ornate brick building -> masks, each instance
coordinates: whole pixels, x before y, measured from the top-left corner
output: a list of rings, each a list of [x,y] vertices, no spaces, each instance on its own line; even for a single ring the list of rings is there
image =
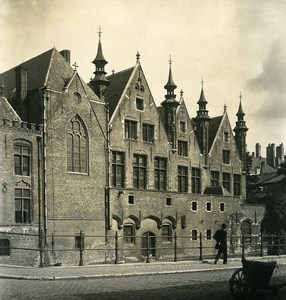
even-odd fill
[[[230,236],[240,233],[244,221],[248,222],[247,230],[258,227],[264,211],[245,205],[245,179],[246,127],[241,102],[238,109],[236,126],[233,133],[225,106],[221,116],[210,117],[202,82],[197,114],[194,118],[189,117],[182,91],[178,100],[170,61],[165,98],[158,108],[155,103],[137,53],[135,67],[106,76],[105,67],[107,63],[104,57],[100,37],[97,55],[93,62],[95,66],[94,76],[88,85],[81,79],[76,69],[70,66],[68,49],[60,52],[54,48],[0,75],[5,86],[1,90],[1,121],[0,126],[1,148],[1,182],[0,213],[1,242],[11,248],[0,259],[8,263],[36,263],[37,257],[28,259],[12,248],[25,244],[22,239],[17,239],[12,233],[32,233],[26,245],[35,248],[42,242],[46,250],[46,263],[58,261],[66,263],[74,262],[78,252],[61,250],[74,250],[81,244],[80,231],[85,233],[84,245],[85,253],[85,260],[90,263],[114,260],[113,245],[115,241],[113,237],[117,234],[122,259],[144,260],[148,252],[153,258],[162,259],[171,255],[176,241],[180,257],[197,256],[195,251],[201,233],[209,256],[213,253],[213,233],[223,223],[227,223]]]

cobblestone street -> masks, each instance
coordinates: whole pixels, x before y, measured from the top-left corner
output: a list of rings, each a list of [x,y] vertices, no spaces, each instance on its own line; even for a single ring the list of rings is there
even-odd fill
[[[214,300],[231,299],[228,281],[234,270],[227,269],[225,270],[217,270],[202,272],[188,273],[168,274],[146,275],[137,276],[84,279],[62,280],[27,280],[1,279],[1,300],[8,300],[19,299],[23,300],[30,299],[62,299],[77,300],[75,299],[92,300],[96,299],[107,300],[121,300],[150,299],[154,300],[165,299],[173,300],[178,299],[187,299],[191,300],[210,299]],[[274,299],[272,292],[263,290],[254,294],[249,292],[247,299],[259,299],[263,300],[270,299]],[[286,282],[286,267],[283,266],[276,270],[273,279],[276,282]],[[280,290],[276,300],[286,299],[286,288]]]

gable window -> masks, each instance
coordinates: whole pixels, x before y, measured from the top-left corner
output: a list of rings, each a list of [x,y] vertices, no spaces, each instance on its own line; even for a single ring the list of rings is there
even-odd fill
[[[197,229],[193,229],[192,232],[191,239],[193,240],[197,240],[198,238],[198,230]]]
[[[10,254],[10,241],[7,239],[0,239],[0,256],[9,256]]]
[[[31,170],[30,171],[31,155],[31,146],[25,143],[18,142],[14,144],[14,171],[15,175],[30,176]]]
[[[229,133],[228,132],[224,132],[223,139],[225,143],[226,141],[226,144],[229,140]]]
[[[88,156],[88,142],[87,131],[83,122],[78,116],[74,116],[71,120],[68,125],[67,136],[67,171],[70,172],[87,174]]]
[[[230,179],[230,173],[223,173],[223,186],[227,191],[231,192]]]
[[[199,194],[201,190],[201,173],[199,168],[192,168],[192,193],[194,193]]]
[[[212,238],[212,233],[211,229],[207,229],[206,232],[206,238],[207,240],[211,240]]]
[[[184,121],[180,121],[180,131],[185,133],[186,131],[186,122]]]
[[[224,210],[225,212],[225,203],[221,202],[220,204],[219,202],[219,210],[223,212]]]
[[[158,190],[166,190],[167,186],[167,159],[165,158],[159,157],[155,157],[155,168],[154,173],[155,189]]]
[[[206,205],[206,211],[210,211],[208,212],[212,211],[212,203],[211,202],[207,202]]]
[[[112,151],[112,186],[117,187],[124,187],[124,182],[125,158],[125,154],[122,152]]]
[[[211,186],[219,186],[219,171],[211,171]]]
[[[230,164],[230,151],[228,150],[222,150],[223,158],[223,163],[226,164]]]
[[[163,224],[162,227],[162,241],[165,242],[172,242],[172,229],[171,224]]]
[[[135,244],[135,228],[133,224],[127,224],[123,226],[123,230],[124,240],[125,243],[130,243]]]
[[[188,155],[188,142],[179,140],[178,143],[178,154],[179,156],[183,156],[187,157]]]
[[[137,138],[137,123],[136,121],[126,120],[125,121],[125,138],[133,140],[136,140]]]
[[[238,174],[234,174],[233,183],[233,190],[234,196],[240,196],[241,194],[241,176]]]
[[[15,222],[18,223],[30,223],[31,221],[31,190],[28,188],[15,188]]]
[[[192,203],[192,211],[197,211],[198,209],[198,202],[194,201]]]
[[[139,110],[143,111],[144,109],[144,100],[140,98],[136,98],[136,109]]]
[[[178,166],[178,192],[188,192],[188,167],[182,166]]]
[[[148,142],[149,142],[153,143],[154,141],[154,126],[150,124],[143,124],[143,128],[142,135],[143,141]]]
[[[146,189],[147,187],[147,156],[144,155],[134,154],[133,159],[133,185],[135,188],[142,189]]]

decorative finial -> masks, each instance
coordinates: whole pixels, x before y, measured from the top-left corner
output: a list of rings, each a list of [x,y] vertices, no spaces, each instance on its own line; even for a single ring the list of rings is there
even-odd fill
[[[101,26],[99,26],[99,33],[98,31],[99,38],[101,38],[101,34],[102,34],[101,30]]]
[[[201,79],[201,85],[203,88],[204,83],[203,76]]]
[[[180,95],[182,98],[183,96],[183,90],[181,88]]]
[[[169,63],[171,67],[172,61],[171,55],[170,53],[169,62]]]
[[[141,60],[140,59],[140,55],[139,51],[137,51],[136,58],[137,61]]]
[[[73,66],[75,71],[77,70],[78,66],[75,61],[74,64],[71,66]]]
[[[114,75],[115,71],[116,70],[112,69],[112,75]]]
[[[228,110],[227,109],[227,105],[225,103],[224,105],[224,111]]]
[[[240,102],[242,98],[243,97],[241,91],[240,92],[240,96],[239,94]]]

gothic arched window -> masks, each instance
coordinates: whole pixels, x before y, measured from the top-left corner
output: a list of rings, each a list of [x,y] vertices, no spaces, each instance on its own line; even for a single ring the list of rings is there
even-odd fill
[[[87,174],[88,168],[87,169],[88,161],[88,139],[86,127],[80,117],[76,115],[70,121],[68,125],[67,132],[67,172],[82,173]]]

